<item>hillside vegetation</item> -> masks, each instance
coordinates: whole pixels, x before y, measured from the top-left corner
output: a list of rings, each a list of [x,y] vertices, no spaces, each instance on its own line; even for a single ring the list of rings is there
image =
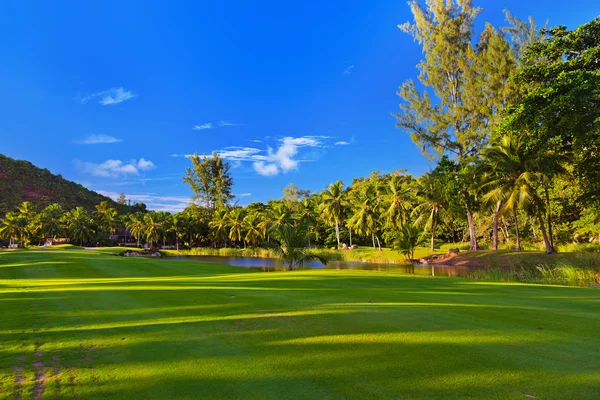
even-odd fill
[[[27,161],[15,160],[0,153],[0,217],[18,207],[23,201],[28,201],[40,209],[57,202],[63,209],[69,210],[79,206],[89,211],[95,210],[95,206],[104,201],[109,202],[112,206],[120,208],[124,212],[130,207],[119,205],[111,199],[88,189],[81,185],[65,179],[60,175],[52,174],[49,170],[40,168]]]

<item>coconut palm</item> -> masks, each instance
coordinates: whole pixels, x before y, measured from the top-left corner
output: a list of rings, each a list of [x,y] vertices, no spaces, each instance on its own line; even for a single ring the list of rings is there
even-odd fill
[[[339,249],[340,246],[340,236],[339,225],[342,221],[344,215],[344,211],[346,204],[344,189],[343,191],[344,186],[341,181],[337,181],[337,182],[328,186],[326,190],[322,192],[322,202],[321,215],[326,222],[331,226],[335,226],[337,245]]]
[[[105,230],[110,235],[114,233],[118,228],[119,223],[118,218],[118,213],[116,209],[111,207],[107,201],[104,201],[96,206],[96,210],[93,214],[97,224],[100,228]]]
[[[445,213],[445,198],[443,188],[443,182],[431,174],[426,174],[419,178],[417,182],[417,189],[418,205],[412,210],[411,217],[415,217],[414,226],[421,226],[430,233],[430,250],[435,251],[434,244],[436,232],[442,221]]]
[[[26,234],[28,223],[27,219],[23,216],[9,211],[6,215],[4,220],[0,224],[0,235],[3,237],[8,238],[11,245],[16,242],[22,242]]]
[[[373,248],[376,249],[375,239],[379,214],[377,208],[378,202],[377,192],[376,194],[377,187],[373,184],[367,184],[367,186],[360,189],[360,193],[354,196],[358,203],[353,214],[348,221],[348,226],[354,229],[359,235],[366,236],[371,236],[373,243]],[[381,250],[380,244],[379,249]]]
[[[209,228],[212,230],[212,234],[215,240],[218,241],[224,242],[228,234],[229,220],[228,210],[226,208],[222,208],[217,210],[214,214],[212,219],[209,223]]]
[[[159,242],[162,229],[162,226],[158,216],[153,212],[144,215],[143,226],[143,232],[145,237],[148,244],[152,247],[154,243],[158,243]]]
[[[255,245],[260,244],[264,237],[262,228],[261,227],[262,218],[261,214],[257,213],[250,213],[244,217],[243,222],[243,229],[246,233],[244,240],[249,243]]]
[[[270,203],[270,208],[268,213],[272,229],[278,229],[278,227],[285,225],[290,225],[294,223],[294,217],[292,211],[283,203],[278,201]]]
[[[307,230],[308,244],[309,249],[311,248],[311,244],[310,240],[311,232],[314,226],[317,222],[317,214],[314,207],[313,202],[308,198],[306,198],[299,204],[299,208],[296,219],[299,226]]]
[[[410,202],[412,193],[411,189],[407,187],[407,178],[397,175],[393,175],[385,187],[385,194],[383,197],[386,204],[385,215],[387,226],[395,229],[403,227],[409,218],[411,206]]]
[[[80,246],[83,246],[84,242],[88,242],[91,238],[93,233],[92,224],[93,226],[93,221],[88,214],[86,210],[81,207],[77,207],[77,208],[69,212],[63,216],[63,220],[65,221],[68,231],[70,239],[79,242]]]
[[[410,260],[414,259],[414,253],[416,248],[421,242],[422,234],[421,230],[414,226],[415,225],[407,224],[400,229],[399,233],[394,242],[394,248],[398,249],[404,256],[406,260]]]
[[[137,239],[137,247],[140,247],[140,239],[143,234],[144,230],[144,219],[142,213],[137,213],[133,214],[129,214],[125,222],[125,226],[130,230],[131,235]]]
[[[63,215],[63,210],[59,204],[54,203],[46,207],[41,213],[40,218],[41,230],[42,234],[53,239],[56,234],[63,230],[63,226],[61,222],[61,218]]]
[[[230,211],[228,217],[229,234],[229,238],[234,241],[244,241],[244,247],[246,247],[246,243],[244,239],[244,225],[243,221],[245,216],[245,211],[241,208],[235,208]]]
[[[274,236],[279,243],[278,246],[273,247],[273,251],[277,258],[281,259],[287,266],[290,271],[302,266],[311,261],[319,261],[326,266],[328,259],[319,255],[310,253],[305,249],[307,242],[307,236],[305,231],[299,226],[283,225],[274,231]]]
[[[554,250],[548,235],[544,221],[544,204],[537,190],[547,184],[550,179],[547,175],[541,172],[543,168],[541,164],[539,155],[529,153],[521,136],[515,134],[503,136],[483,152],[484,160],[491,165],[495,172],[489,181],[482,188],[486,193],[483,197],[483,201],[504,201],[503,209],[516,215],[518,209],[531,210],[538,220],[540,230],[544,241],[546,253],[551,254]]]

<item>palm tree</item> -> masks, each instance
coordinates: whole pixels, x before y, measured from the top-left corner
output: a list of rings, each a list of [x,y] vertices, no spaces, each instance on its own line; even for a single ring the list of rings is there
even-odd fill
[[[117,218],[118,214],[117,210],[111,207],[107,201],[104,201],[96,206],[96,210],[93,214],[96,219],[97,224],[100,228],[105,230],[110,236],[117,230],[118,226],[118,220]]]
[[[243,223],[245,211],[241,208],[235,208],[229,212],[228,220],[229,230],[229,238],[234,241],[242,241],[244,237],[243,233],[244,231],[244,225]],[[244,239],[244,248],[246,247],[246,243]]]
[[[161,223],[155,214],[156,213],[150,212],[152,213],[145,214],[144,217],[143,231],[150,248],[152,248],[153,244],[159,242],[162,228]]]
[[[92,227],[93,221],[83,207],[78,207],[71,211],[64,216],[68,229],[70,240],[78,241],[82,247],[84,242],[88,242],[91,238],[93,233]]]
[[[27,226],[23,237],[24,241],[24,244],[29,244],[35,235],[39,233],[40,228],[39,223],[39,219],[32,203],[27,201],[20,203],[18,209],[19,215],[27,220]]]
[[[397,175],[393,175],[386,186],[386,194],[383,196],[386,204],[385,216],[388,227],[397,228],[395,229],[403,227],[409,218],[409,211],[411,207],[411,189],[407,187],[406,183],[407,179]]]
[[[326,190],[322,194],[322,204],[321,215],[328,224],[335,226],[336,235],[338,250],[340,246],[340,236],[339,225],[342,221],[344,210],[346,203],[345,198],[345,194],[343,190],[344,186],[341,181],[337,181],[336,183],[330,184]]]
[[[269,214],[269,218],[271,221],[271,227],[274,229],[278,229],[278,227],[285,225],[291,225],[294,221],[293,213],[284,203],[280,202],[274,202],[270,205]]]
[[[250,213],[244,217],[243,222],[243,229],[246,233],[244,240],[254,245],[259,245],[264,237],[263,232],[261,228],[261,215],[257,213]]]
[[[130,230],[131,235],[137,239],[137,247],[140,248],[140,239],[143,233],[144,229],[144,219],[142,213],[137,213],[133,214],[129,214],[125,223],[126,227]]]
[[[430,231],[430,250],[435,251],[434,244],[436,232],[438,227],[441,223],[445,212],[445,202],[442,182],[434,176],[430,174],[426,174],[419,178],[417,182],[418,188],[417,187],[418,204],[412,211],[411,216],[416,218],[414,224],[416,226],[423,226],[425,230]]]
[[[0,227],[0,233],[3,237],[8,238],[11,245],[16,242],[22,242],[27,230],[28,222],[24,216],[10,212],[6,214],[5,219],[1,222]]]
[[[63,213],[61,206],[55,203],[46,207],[42,212],[40,218],[41,228],[42,234],[47,237],[54,238],[55,234],[61,231],[63,227],[61,220]]]
[[[21,204],[18,208],[19,214],[24,217],[28,220],[32,220],[36,214],[32,203],[27,201],[21,203]]]
[[[310,237],[313,227],[317,221],[317,215],[315,211],[315,208],[312,202],[309,198],[305,198],[299,205],[299,209],[298,214],[296,219],[300,227],[307,229],[308,244],[309,250],[311,247]]]
[[[274,246],[273,251],[277,257],[287,264],[288,268],[290,271],[302,266],[309,261],[319,261],[325,265],[327,264],[327,260],[325,257],[307,252],[305,249],[307,242],[307,236],[305,231],[298,226],[283,225],[274,231],[274,236],[279,242],[279,246]]]
[[[227,236],[227,232],[229,224],[229,218],[228,211],[225,207],[217,210],[214,214],[212,219],[209,223],[209,227],[212,231],[213,236],[216,241],[220,241],[224,242]]]
[[[421,240],[421,236],[422,232],[415,226],[410,224],[405,224],[401,229],[398,236],[394,242],[394,247],[398,249],[404,256],[406,260],[410,260],[414,259],[414,254],[416,247],[420,244]]]
[[[375,238],[375,234],[377,227],[377,221],[378,215],[377,204],[376,187],[372,184],[368,184],[366,187],[362,188],[361,192],[355,197],[359,202],[352,216],[348,222],[348,226],[352,228],[360,235],[372,237],[373,244],[373,248],[376,249]]]
[[[541,172],[543,169],[539,155],[529,153],[526,148],[522,136],[514,135],[504,135],[491,146],[484,150],[483,154],[485,161],[489,163],[496,173],[490,181],[482,186],[486,193],[483,197],[483,201],[504,201],[503,209],[512,212],[516,219],[516,213],[518,209],[531,210],[538,220],[540,230],[542,234],[547,255],[555,252],[547,233],[544,221],[544,204],[537,190],[547,184],[550,180],[548,176]],[[518,225],[516,225],[517,231],[518,238]],[[516,246],[520,249],[520,243]]]

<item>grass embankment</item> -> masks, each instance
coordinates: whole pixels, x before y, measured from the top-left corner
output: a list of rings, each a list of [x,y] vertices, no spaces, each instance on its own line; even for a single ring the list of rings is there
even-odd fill
[[[382,263],[403,264],[408,263],[400,252],[386,248],[380,251],[371,247],[359,247],[358,249],[350,250],[335,250],[319,248],[315,248],[311,250],[313,253],[321,255],[332,261],[358,261],[378,263]],[[171,256],[217,256],[240,257],[251,257],[274,258],[274,254],[271,250],[263,248],[248,248],[244,249],[234,248],[218,248],[202,247],[185,250],[160,250],[163,254]],[[429,248],[417,248],[415,254],[416,259],[427,257],[433,254],[442,254],[446,251],[436,251],[432,252]]]
[[[502,250],[500,251],[489,251],[463,252],[459,254],[440,258],[436,263],[450,266],[467,267],[468,271],[464,276],[476,279],[484,279],[502,281],[508,281],[576,286],[584,286],[600,284],[600,253],[589,252],[567,253],[559,253],[548,255],[543,252],[524,251],[520,252]]]
[[[0,398],[162,399],[230,398],[345,399],[386,398],[407,399],[524,398],[555,399],[596,399],[600,390],[600,349],[598,345],[600,290],[501,283],[344,270],[316,270],[264,273],[221,265],[172,260],[116,257],[97,251],[60,249],[0,252],[0,305],[3,311],[0,332]]]

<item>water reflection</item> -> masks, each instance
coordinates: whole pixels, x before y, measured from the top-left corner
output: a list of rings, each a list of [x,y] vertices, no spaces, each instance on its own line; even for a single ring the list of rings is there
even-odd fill
[[[317,261],[306,264],[302,269],[336,269],[340,270],[344,269],[377,271],[384,272],[394,272],[419,275],[452,276],[466,276],[470,270],[466,267],[436,265],[436,266],[417,264],[396,264],[374,263],[355,261],[331,261],[324,267],[320,262]],[[186,256],[184,257],[169,257],[170,260],[192,260],[200,262],[210,262],[219,263],[267,272],[278,271],[285,271],[287,269],[280,260],[269,258],[245,257],[207,256]]]

